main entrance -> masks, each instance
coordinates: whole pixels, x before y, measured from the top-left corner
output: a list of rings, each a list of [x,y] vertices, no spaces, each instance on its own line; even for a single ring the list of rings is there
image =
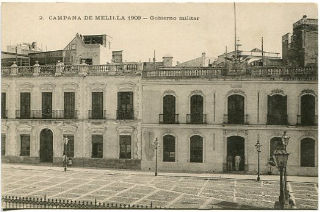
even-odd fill
[[[40,134],[40,162],[53,162],[53,134],[51,130],[49,129],[43,129]]]
[[[230,171],[244,171],[245,158],[244,149],[244,138],[239,136],[232,136],[227,138],[227,170]],[[236,160],[239,160],[239,155],[240,157],[240,161],[238,170],[236,170]],[[237,159],[236,157],[237,155]]]

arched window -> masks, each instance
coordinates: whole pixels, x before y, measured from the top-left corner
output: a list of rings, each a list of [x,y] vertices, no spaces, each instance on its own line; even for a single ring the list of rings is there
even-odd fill
[[[190,123],[199,124],[203,123],[204,122],[203,115],[203,97],[200,95],[193,95],[190,99]]]
[[[172,124],[176,123],[175,105],[175,96],[171,95],[167,95],[163,97],[163,109],[162,120],[160,115],[160,122],[162,122],[166,124]]]
[[[201,136],[195,135],[190,138],[190,162],[195,162],[202,163],[203,161],[203,138]]]
[[[301,125],[310,126],[315,124],[315,97],[312,95],[303,95],[301,98]]]
[[[272,125],[287,125],[287,96],[284,96],[277,94],[276,95],[268,96],[268,107],[267,124]]]
[[[171,135],[165,135],[163,138],[163,161],[166,162],[174,162],[175,160],[175,137]]]
[[[273,137],[270,141],[270,160],[273,160],[273,154],[276,149],[277,149],[278,145],[281,145],[282,143],[282,138],[280,137]]]
[[[301,166],[304,167],[315,167],[315,141],[311,138],[305,138],[301,140],[300,158]]]
[[[236,95],[236,94],[228,97],[228,124],[244,124],[244,97],[240,95]]]

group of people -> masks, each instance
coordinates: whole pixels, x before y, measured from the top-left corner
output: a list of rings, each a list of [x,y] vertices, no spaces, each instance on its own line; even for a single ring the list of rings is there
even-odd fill
[[[239,171],[240,165],[240,163],[242,159],[240,155],[238,154],[229,154],[227,158],[228,171],[232,171],[234,170],[233,167],[233,160],[234,162],[234,167],[236,171]]]

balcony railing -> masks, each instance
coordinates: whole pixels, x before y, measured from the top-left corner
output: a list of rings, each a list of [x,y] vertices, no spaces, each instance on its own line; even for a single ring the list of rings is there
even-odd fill
[[[5,110],[1,111],[1,119],[7,119],[8,117],[8,110]]]
[[[206,114],[195,113],[193,114],[187,114],[186,119],[187,124],[206,124],[207,122],[206,118]]]
[[[301,116],[303,115],[297,115],[297,125],[304,126],[316,126],[318,123],[318,116],[316,115],[312,117],[308,118],[307,117],[305,118]]]
[[[159,123],[162,124],[179,124],[179,114],[159,114]]]
[[[77,119],[78,117],[78,112],[77,110],[68,112],[66,112],[63,110],[55,110],[44,112],[46,111],[39,110],[23,111],[23,112],[20,110],[16,110],[16,119]]]
[[[89,110],[88,113],[88,118],[91,119],[106,119],[106,110],[96,110],[98,111],[93,110]]]
[[[280,66],[276,67],[249,67],[245,69],[230,69],[214,67],[170,67],[160,68],[155,70],[143,71],[142,76],[143,78],[158,79],[175,79],[173,78],[182,79],[194,78],[223,79],[234,79],[239,80],[248,79],[257,80],[255,79],[268,80],[317,80],[317,67],[311,67],[297,68],[289,67]]]
[[[117,110],[117,120],[133,120],[134,118],[134,110]]]
[[[249,120],[249,115],[247,114],[243,115],[239,114],[232,115],[235,117],[228,117],[231,115],[227,114],[224,114],[223,121],[224,124],[241,124],[248,125],[249,123],[248,118]]]
[[[267,125],[288,125],[288,115],[286,114],[283,115],[279,117],[280,116],[276,116],[272,114],[268,114],[267,117]]]

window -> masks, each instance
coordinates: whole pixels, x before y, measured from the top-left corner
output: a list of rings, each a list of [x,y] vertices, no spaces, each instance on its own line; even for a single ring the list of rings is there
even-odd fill
[[[202,163],[203,161],[203,138],[201,136],[195,135],[190,138],[190,162],[195,162]]]
[[[228,123],[231,124],[244,124],[244,97],[240,95],[232,95],[228,97]]]
[[[70,119],[75,118],[75,93],[73,92],[64,92],[64,118],[66,119]]]
[[[177,122],[176,117],[175,106],[176,108],[175,101],[175,96],[173,95],[167,95],[163,97],[163,108],[162,121],[160,118],[160,123],[162,122],[166,124],[173,124]]]
[[[279,145],[282,145],[282,138],[280,137],[275,137],[271,139],[270,142],[270,160],[274,161],[272,160],[274,160],[273,158],[273,154],[275,150],[276,150]]]
[[[5,156],[5,155],[6,147],[5,149],[6,145],[6,137],[3,133],[1,136],[1,156]]]
[[[203,97],[200,95],[193,95],[190,100],[190,123],[203,123]]]
[[[175,160],[175,137],[171,135],[165,135],[163,138],[163,161],[166,162],[174,162]]]
[[[303,95],[301,98],[301,124],[305,126],[310,126],[315,124],[315,97],[312,95]]]
[[[103,158],[103,136],[101,135],[92,135],[92,158]]]
[[[129,135],[120,135],[120,159],[131,159],[131,136]]]
[[[6,115],[7,115],[6,112],[6,93],[0,93],[2,94],[1,97],[1,115],[2,119],[7,118]]]
[[[68,158],[69,157],[74,157],[74,135],[65,135],[62,137],[67,138],[68,138],[68,144],[66,145],[64,145],[64,154],[66,154]]]
[[[103,119],[103,92],[92,92],[92,111],[91,118],[96,119]]]
[[[20,118],[30,118],[30,98],[31,100],[30,96],[30,93],[28,92],[23,92],[21,93],[20,94]]]
[[[271,125],[286,125],[287,123],[287,96],[277,95],[271,95],[273,96],[268,96],[268,108],[267,123]]]
[[[315,167],[315,142],[313,139],[309,138],[305,138],[301,140],[301,145],[300,154],[301,166],[304,167]]]
[[[30,135],[20,135],[21,141],[20,157],[21,156],[30,156]]]
[[[133,119],[133,92],[118,92],[118,106],[117,119],[123,120],[124,119]]]
[[[52,92],[42,92],[42,118],[46,119],[48,118],[52,118]]]
[[[76,44],[72,44],[71,47],[72,50],[75,50],[76,48]]]

